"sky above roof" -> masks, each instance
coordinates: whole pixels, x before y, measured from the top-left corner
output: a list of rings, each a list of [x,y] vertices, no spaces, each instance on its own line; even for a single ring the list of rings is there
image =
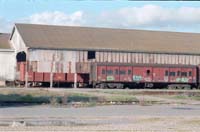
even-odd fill
[[[0,0],[0,32],[11,32],[14,23],[23,23],[42,24],[65,25],[97,27],[122,28],[134,29],[157,30],[171,31],[186,32],[196,32],[200,33],[200,2],[196,1],[191,2],[169,1],[164,2],[162,1],[158,2],[146,1],[80,1],[58,0]]]

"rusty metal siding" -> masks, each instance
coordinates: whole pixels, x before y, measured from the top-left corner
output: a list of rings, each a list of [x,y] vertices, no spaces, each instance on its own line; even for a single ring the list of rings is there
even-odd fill
[[[116,53],[114,52],[112,52],[112,62],[116,62]]]
[[[80,58],[79,53],[81,52],[77,51],[76,52],[76,62],[80,62],[79,59],[80,61],[79,56]]]
[[[192,58],[192,63],[191,64],[195,63],[195,56],[191,56]]]
[[[94,61],[99,62],[100,62],[100,53],[98,52],[96,52],[96,60]]]
[[[119,52],[116,52],[116,62],[120,62],[120,56]]]
[[[112,59],[111,52],[108,52],[107,54],[108,58],[108,62],[112,62]]]
[[[133,53],[131,53],[131,62],[133,63],[137,62],[135,60],[135,54]]]
[[[30,50],[29,55],[29,60],[37,62],[37,66],[35,66],[38,72],[50,72],[51,70],[51,65],[53,61],[54,68],[53,71],[55,72],[74,73],[76,70],[76,64],[77,62],[81,63],[85,63],[89,64],[83,66],[84,71],[83,73],[90,67],[90,63],[93,62],[105,62],[126,63],[139,63],[150,64],[148,63],[155,64],[179,64],[196,65],[200,64],[200,57],[199,55],[195,55],[165,54],[149,53],[145,53],[115,52],[109,52],[97,51],[96,54],[96,59],[90,60],[87,59],[87,56],[88,52],[86,51],[78,51],[58,50],[43,50],[40,49],[36,50]],[[87,68],[84,67],[89,67]]]
[[[154,57],[153,61],[154,59],[153,64],[157,64],[157,60],[156,62],[157,58],[157,55],[156,54],[153,55]]]
[[[72,51],[54,50],[30,50],[29,53],[29,61],[36,61],[38,62],[37,67],[38,67],[37,70],[39,72],[52,72],[50,71],[61,73],[67,73],[71,71],[73,74],[75,71],[75,63],[80,60],[78,59],[77,59],[79,55],[80,54],[76,52],[78,51]],[[51,68],[52,66],[53,64],[53,68]],[[81,58],[81,55],[80,56]]]
[[[88,62],[88,52],[86,51],[84,51],[84,62]]]
[[[197,62],[199,65],[200,63],[200,57],[198,57]]]
[[[175,64],[178,64],[178,55],[175,55]]]
[[[131,63],[131,53],[127,53],[127,62],[130,63]]]
[[[123,63],[123,57],[122,53],[119,53],[119,62],[122,63]]]
[[[104,57],[103,52],[99,52],[100,62],[104,62],[103,57]]]
[[[90,63],[89,62],[86,62],[82,63],[76,63],[76,72],[79,73],[89,73],[90,71]]]
[[[189,65],[189,56],[185,56],[185,64]]]
[[[79,51],[79,54],[80,62],[84,62],[84,56],[83,51]]]
[[[76,53],[75,56],[78,56],[73,59],[73,62],[82,62],[112,62],[131,63],[144,63],[163,64],[180,64],[195,65],[200,63],[196,61],[198,61],[200,57],[200,56],[194,55],[185,55],[167,54],[159,54],[139,53],[135,53],[117,52],[96,52],[96,59],[90,60],[87,59],[87,51],[81,51],[78,53],[74,51],[69,51],[67,52],[68,54],[60,52],[56,51],[58,52],[55,52],[55,60],[60,61],[62,61],[62,58],[64,58],[65,61],[67,57],[63,57],[63,56],[68,56],[67,59],[69,61],[70,61],[73,54]],[[39,59],[40,61],[42,60],[49,61],[49,58],[51,58],[52,54],[46,53],[41,53],[43,54],[35,53],[33,54],[38,54],[41,56]]]

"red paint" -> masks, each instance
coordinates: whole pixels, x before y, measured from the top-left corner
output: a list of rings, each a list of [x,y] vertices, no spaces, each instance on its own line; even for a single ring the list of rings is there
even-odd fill
[[[168,82],[169,80],[169,75],[168,77],[169,73],[169,68],[161,67],[163,68],[158,67],[154,67],[153,70],[153,82]]]
[[[98,66],[97,69],[97,81],[106,81],[107,80],[106,77],[106,66]]]
[[[74,74],[72,73],[68,73],[66,74],[67,76],[67,82],[74,82]]]
[[[196,83],[197,69],[196,67],[184,67],[184,68],[180,66],[175,67],[165,66],[159,66],[161,67],[154,65],[156,66],[122,66],[115,64],[117,65],[108,65],[110,66],[101,65],[103,66],[99,65],[97,67],[97,81],[108,81],[110,82],[111,80],[108,79],[108,76],[114,76],[115,79],[113,81],[125,82],[146,82],[165,83]],[[119,69],[119,73],[122,73],[118,75],[118,76],[114,74],[115,69]],[[183,76],[182,73],[188,74],[186,75],[188,76]],[[103,70],[106,71],[106,74],[103,74]],[[109,75],[110,73],[112,70],[112,75]],[[129,71],[129,75],[128,73]]]
[[[181,78],[181,68],[169,68],[169,82],[178,82],[178,79]],[[179,76],[178,74],[179,71]]]
[[[20,76],[19,80],[21,81],[25,81],[25,69],[26,67],[25,62],[21,62],[19,65]]]
[[[28,81],[34,81],[35,76],[34,73],[35,72],[30,72],[29,70],[28,75]]]
[[[53,80],[59,82],[64,82],[66,80],[65,73],[54,73],[53,76]]]
[[[43,75],[44,73],[44,82],[50,82],[50,73],[45,73],[44,71]]]
[[[43,82],[44,81],[43,77],[44,79],[43,73],[41,72],[34,72],[34,81],[37,82]]]
[[[160,65],[151,66],[141,65],[133,66],[113,64],[114,65],[97,65],[97,73],[96,77],[98,82],[104,81],[115,82],[143,82],[168,83],[196,83],[197,81],[197,74],[198,68],[196,67],[175,66],[171,67],[167,65],[163,66],[165,65],[159,66]],[[28,71],[28,81],[31,82],[50,82],[50,73],[36,72]],[[53,78],[54,82],[74,82],[74,73],[53,73]],[[25,81],[26,63],[27,62],[19,62],[17,65],[17,70],[20,74],[19,79],[21,81]],[[84,83],[90,82],[89,81],[89,74],[87,73],[77,73],[77,82]],[[135,77],[140,80],[135,80],[134,77]]]
[[[112,80],[113,82],[117,82],[120,81],[119,76],[119,66],[107,66],[106,71],[106,79],[107,81],[112,81],[110,80],[107,78],[111,77],[114,79]]]
[[[136,66],[138,67],[133,67],[133,76],[135,76],[139,78],[140,76],[141,78],[142,79],[138,82],[152,82],[153,78],[152,79],[153,75],[152,70],[153,72],[152,67],[142,67]]]
[[[132,82],[132,71],[133,73],[132,68],[131,66],[120,66],[119,68],[120,80],[121,82],[125,81],[123,82]]]

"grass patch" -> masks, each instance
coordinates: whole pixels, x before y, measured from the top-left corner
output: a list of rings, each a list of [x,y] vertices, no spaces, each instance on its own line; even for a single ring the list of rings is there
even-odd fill
[[[185,99],[194,100],[200,101],[200,96],[199,95],[195,95],[191,96],[191,95],[182,94],[182,95],[171,96],[170,98],[177,99],[179,99],[182,100],[180,99],[187,100]]]
[[[68,95],[67,100],[69,102],[93,102],[91,101],[95,102],[93,101],[98,101],[98,97],[85,94],[75,93],[74,94]]]
[[[138,99],[136,97],[132,96],[128,95],[130,96],[120,95],[110,95],[112,96],[108,96],[104,97],[105,102],[106,101],[115,102],[138,102]]]
[[[14,94],[4,95],[0,94],[0,103],[47,103],[49,102],[49,98],[45,96],[35,97],[29,94],[27,95]]]
[[[184,95],[177,95],[175,96],[171,96],[175,99],[188,99],[188,96]]]

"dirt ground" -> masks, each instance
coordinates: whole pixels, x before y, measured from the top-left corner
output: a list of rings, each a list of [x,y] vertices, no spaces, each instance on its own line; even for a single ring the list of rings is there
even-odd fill
[[[0,127],[1,131],[124,131],[122,132],[127,131],[148,132],[176,132],[199,132],[200,130],[199,125],[200,127],[200,117],[156,117],[141,116],[137,117],[133,116],[135,117],[112,117],[106,119],[113,120],[121,120],[121,121],[125,120],[130,122],[128,123],[121,122],[120,124],[113,123],[107,124],[74,124],[63,126],[29,126],[23,127],[25,126],[17,127]],[[99,117],[97,118],[88,118],[90,117],[86,118],[95,121],[100,119]]]
[[[76,108],[44,106],[18,107],[0,108],[0,130],[3,131],[127,131],[148,132],[146,131],[157,132],[200,132],[200,105],[183,105],[177,104],[179,105],[159,105],[147,106],[129,105],[99,106],[83,108]],[[14,125],[16,123],[23,122],[22,124]]]
[[[54,106],[47,104],[42,105],[12,106],[13,105],[0,106],[0,131],[49,131],[76,131],[74,132],[83,131],[101,131],[105,132],[118,131],[127,132],[131,131],[140,132],[200,132],[200,90],[145,90],[147,89],[139,90],[114,90],[104,89],[106,90],[98,89],[51,89],[47,90],[35,89],[4,89],[0,89],[1,94],[6,95],[13,94],[22,94],[43,95],[49,94],[56,96],[61,95],[64,93],[81,93],[89,96],[106,97],[106,99],[124,100],[124,97],[133,97],[141,102],[137,104],[136,103],[123,105],[112,104],[112,100],[109,105],[98,106],[97,104],[89,107],[82,107],[67,106],[58,105]],[[151,103],[156,102],[158,103]]]

